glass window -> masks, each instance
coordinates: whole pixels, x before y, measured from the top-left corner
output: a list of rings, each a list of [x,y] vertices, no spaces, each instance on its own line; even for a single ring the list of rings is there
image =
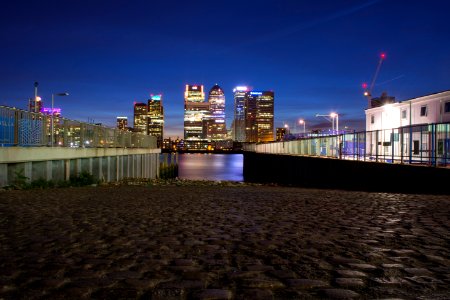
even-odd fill
[[[414,140],[413,143],[413,153],[414,155],[418,155],[419,153],[419,140]]]
[[[371,115],[371,124],[374,124],[374,115]]]
[[[407,110],[405,109],[406,110],[402,110],[401,115],[402,119],[406,119],[407,117]]]
[[[427,116],[427,106],[425,105],[426,106],[421,106],[420,112],[420,116]]]
[[[449,113],[450,111],[450,101],[446,102],[445,101],[444,107],[444,111],[445,113]]]

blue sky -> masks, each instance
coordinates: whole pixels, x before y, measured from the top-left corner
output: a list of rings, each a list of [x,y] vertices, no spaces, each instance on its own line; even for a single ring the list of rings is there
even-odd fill
[[[44,1],[12,1],[2,4],[0,15],[0,104],[25,108],[28,99],[34,95],[33,82],[39,81],[39,94],[49,106],[52,94],[68,90],[70,97],[56,97],[54,105],[62,108],[64,117],[84,121],[91,119],[113,127],[117,116],[128,116],[131,122],[134,101],[146,101],[150,94],[162,93],[165,110],[165,136],[183,136],[183,91],[185,84],[204,84],[207,92],[216,82],[224,89],[226,98],[227,125],[230,126],[233,115],[233,87],[246,84],[258,90],[273,90],[275,94],[275,127],[281,127],[285,122],[292,127],[301,117],[307,121],[307,129],[331,127],[331,123],[314,115],[338,111],[340,125],[360,130],[364,128],[364,110],[368,103],[362,95],[361,83],[371,81],[381,52],[387,52],[387,58],[382,67],[373,93],[376,97],[384,91],[400,100],[406,99],[450,89],[450,26],[448,20],[450,1],[327,0],[305,1],[262,0],[256,1],[234,0],[202,1],[117,1],[85,0]]]

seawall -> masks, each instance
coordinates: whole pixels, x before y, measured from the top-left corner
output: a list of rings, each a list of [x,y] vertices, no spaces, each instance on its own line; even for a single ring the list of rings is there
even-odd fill
[[[56,181],[68,180],[71,176],[76,175],[82,172],[87,172],[93,175],[94,179],[106,182],[114,182],[128,177],[135,178],[156,178],[159,174],[159,161],[160,149],[144,148],[75,148],[57,147],[53,148],[45,147],[6,147],[0,149],[0,187],[13,184],[19,173],[24,176],[30,181],[41,179]]]
[[[396,164],[343,160],[327,158],[271,154],[244,152],[244,180],[248,182],[273,183],[305,187],[368,191],[408,193],[439,194],[450,194],[448,185],[450,184],[450,169],[424,166]]]

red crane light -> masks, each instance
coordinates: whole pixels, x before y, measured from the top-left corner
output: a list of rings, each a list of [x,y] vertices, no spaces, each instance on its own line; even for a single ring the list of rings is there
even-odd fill
[[[367,83],[363,83],[362,86],[363,89],[367,89],[368,85]]]
[[[386,58],[386,54],[385,53],[381,53],[380,57],[382,58],[380,59],[385,59]]]

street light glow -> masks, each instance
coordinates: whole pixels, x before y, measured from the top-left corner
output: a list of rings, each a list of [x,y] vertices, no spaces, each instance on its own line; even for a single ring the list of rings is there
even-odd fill
[[[299,124],[303,124],[303,133],[305,136],[306,132],[306,124],[305,120],[301,119],[299,120]]]

